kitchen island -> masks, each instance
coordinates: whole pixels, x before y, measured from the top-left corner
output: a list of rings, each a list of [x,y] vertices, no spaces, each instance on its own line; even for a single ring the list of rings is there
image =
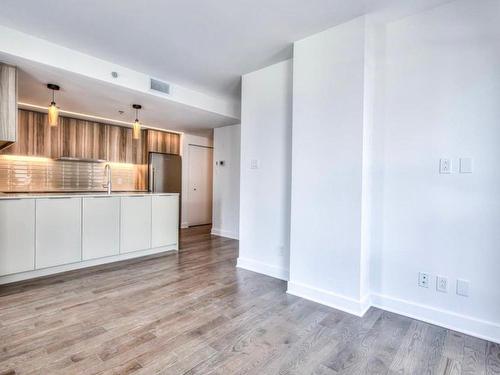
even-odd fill
[[[0,194],[0,284],[8,283],[142,256],[178,250],[179,206],[179,193],[116,192],[111,194],[101,193],[14,193]]]

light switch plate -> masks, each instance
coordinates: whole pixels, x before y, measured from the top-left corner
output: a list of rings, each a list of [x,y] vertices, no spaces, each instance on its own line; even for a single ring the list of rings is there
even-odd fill
[[[451,173],[452,163],[451,159],[440,159],[440,174],[449,174]]]
[[[460,173],[472,173],[473,171],[473,162],[472,158],[461,158],[460,161]]]
[[[457,295],[468,297],[469,295],[469,281],[458,279],[457,282],[457,286],[456,291]]]

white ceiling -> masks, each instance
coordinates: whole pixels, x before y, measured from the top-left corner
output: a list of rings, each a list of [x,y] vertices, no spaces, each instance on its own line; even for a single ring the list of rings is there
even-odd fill
[[[240,75],[291,57],[292,42],[368,12],[384,10],[393,7],[404,12],[440,4],[450,0],[150,0],[146,1],[130,0],[105,1],[101,0],[1,0],[0,24],[150,75],[154,77],[214,95],[239,99]],[[40,76],[33,75],[38,81],[48,81]]]
[[[97,116],[108,119],[122,121],[131,124],[135,118],[135,112],[130,105],[137,103],[143,106],[139,116],[142,123],[147,126],[163,129],[193,133],[204,133],[208,129],[238,123],[239,120],[214,113],[145,93],[129,90],[120,86],[88,78],[84,76],[15,57],[0,54],[0,61],[17,66],[18,70],[18,102],[39,106],[46,108],[51,100],[51,91],[46,88],[46,83],[55,83],[61,86],[61,90],[56,93],[56,103],[62,110]],[[123,114],[118,113],[123,110]]]

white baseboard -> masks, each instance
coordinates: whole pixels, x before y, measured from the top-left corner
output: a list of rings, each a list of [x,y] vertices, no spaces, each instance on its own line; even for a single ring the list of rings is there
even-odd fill
[[[189,228],[189,223],[187,222],[181,222],[181,228],[184,229]]]
[[[178,244],[172,244],[174,245],[149,249],[114,255],[112,256],[88,260],[57,266],[40,269],[14,274],[2,276],[0,278],[0,285],[15,282],[46,276],[89,267],[111,263],[119,261],[131,259],[149,255],[157,254],[167,252],[178,251]]]
[[[319,303],[361,317],[367,312],[371,305],[369,297],[366,297],[361,300],[352,299],[352,298],[344,296],[325,290],[294,282],[289,282],[288,285],[287,293]]]
[[[237,267],[279,279],[286,281],[288,281],[289,275],[289,270],[287,269],[264,263],[250,259],[247,259],[239,257],[237,261]]]
[[[212,227],[211,232],[212,235],[215,235],[228,238],[234,239],[238,240],[239,238],[238,234],[234,232],[226,230],[215,228]]]
[[[487,321],[445,310],[440,309],[384,295],[376,294],[372,294],[372,306],[388,311],[456,331],[490,341],[500,343],[500,324],[491,321]]]

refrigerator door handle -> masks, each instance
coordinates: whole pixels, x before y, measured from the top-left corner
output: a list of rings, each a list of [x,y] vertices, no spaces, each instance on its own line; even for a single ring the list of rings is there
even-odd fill
[[[152,192],[155,192],[155,173],[156,171],[154,167],[152,169]]]

